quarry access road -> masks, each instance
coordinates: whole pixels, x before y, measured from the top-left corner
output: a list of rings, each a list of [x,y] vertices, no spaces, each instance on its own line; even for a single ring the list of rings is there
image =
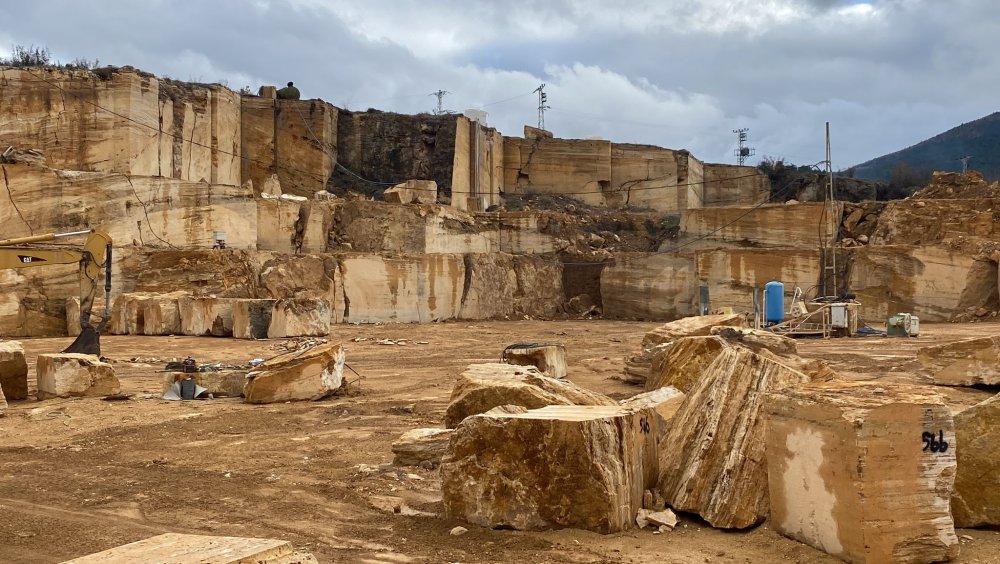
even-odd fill
[[[539,532],[493,531],[471,526],[464,536],[448,534],[459,522],[441,518],[440,486],[435,470],[378,466],[391,461],[390,443],[407,429],[440,425],[454,379],[469,363],[496,361],[505,345],[520,342],[563,343],[567,348],[570,378],[577,383],[620,399],[640,391],[619,381],[626,355],[637,353],[644,333],[658,324],[608,321],[453,322],[421,325],[339,325],[330,339],[346,343],[348,364],[364,377],[347,395],[323,401],[253,406],[236,399],[178,402],[161,401],[163,364],[190,355],[202,363],[240,363],[276,355],[282,341],[246,341],[216,338],[111,336],[102,338],[105,354],[113,361],[129,401],[112,402],[90,399],[11,402],[7,416],[0,419],[0,562],[56,562],[166,532],[283,538],[325,562],[811,562],[840,562],[811,548],[777,535],[767,524],[746,532],[721,532],[686,514],[676,530],[658,535],[646,530],[604,536],[577,530]],[[920,345],[1000,333],[1000,323],[925,325],[919,339],[876,338],[799,342],[801,355],[829,360],[846,378],[915,381],[913,356]],[[962,529],[962,562],[1000,562],[1000,531]],[[36,354],[62,350],[70,338],[22,339],[33,378]],[[956,403],[970,403],[988,392],[946,391]],[[379,344],[379,339],[408,339],[405,345]]]

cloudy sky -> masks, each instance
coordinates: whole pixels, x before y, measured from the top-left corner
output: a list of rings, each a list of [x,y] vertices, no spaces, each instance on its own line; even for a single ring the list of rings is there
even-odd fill
[[[545,125],[559,137],[608,139],[690,149],[698,158],[715,162],[734,162],[735,128],[747,127],[758,158],[767,155],[805,165],[822,159],[824,122],[831,121],[834,168],[842,168],[906,146],[999,109],[1000,63],[996,46],[1000,31],[1000,3],[993,0],[116,0],[36,0],[5,4],[0,22],[0,57],[16,45],[44,45],[63,63],[80,56],[115,65],[130,65],[181,80],[222,81],[234,89],[295,81],[307,98],[317,97],[350,110],[374,108],[411,113],[432,110],[437,100],[429,93],[446,89],[446,109],[481,108],[489,113],[489,123],[509,135],[519,135],[523,125],[537,122],[535,87],[545,82],[549,105]]]

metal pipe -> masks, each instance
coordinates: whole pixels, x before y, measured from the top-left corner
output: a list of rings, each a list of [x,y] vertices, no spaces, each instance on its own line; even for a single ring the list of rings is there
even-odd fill
[[[25,237],[0,240],[0,246],[6,246],[51,241],[60,238],[85,235],[94,233],[93,229],[63,233],[49,233]]]

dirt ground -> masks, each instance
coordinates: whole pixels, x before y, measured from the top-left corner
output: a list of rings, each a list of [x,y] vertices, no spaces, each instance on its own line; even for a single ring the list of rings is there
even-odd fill
[[[200,362],[243,363],[253,358],[275,356],[275,342],[183,337],[104,337],[104,354],[114,360],[125,391],[136,395],[124,403],[89,399],[13,402],[0,428],[0,562],[56,562],[166,532],[282,538],[313,554],[322,562],[740,562],[839,562],[811,548],[779,536],[766,524],[746,532],[721,532],[686,514],[674,532],[635,531],[604,536],[577,530],[538,532],[496,531],[470,526],[467,535],[451,536],[448,531],[460,523],[442,518],[440,486],[435,471],[378,466],[391,461],[390,442],[413,427],[439,426],[454,379],[470,363],[494,361],[505,345],[517,342],[560,342],[568,347],[570,380],[621,399],[640,391],[615,379],[621,373],[624,355],[638,351],[643,333],[656,324],[602,321],[541,322],[537,321],[413,325],[338,326],[332,338],[347,344],[348,364],[364,378],[349,395],[324,401],[252,406],[235,399],[171,402],[160,400],[163,363],[190,354]],[[925,344],[1000,333],[1000,324],[925,325],[920,339],[877,338],[800,342],[803,355],[828,359],[848,377],[910,380],[915,348]],[[962,562],[1000,562],[1000,530],[962,530]],[[24,339],[31,375],[36,354],[61,350],[70,339]],[[971,404],[989,395],[988,391],[950,391],[955,403]],[[383,338],[428,342],[404,346],[376,344]],[[406,501],[401,515],[385,510],[396,497]]]

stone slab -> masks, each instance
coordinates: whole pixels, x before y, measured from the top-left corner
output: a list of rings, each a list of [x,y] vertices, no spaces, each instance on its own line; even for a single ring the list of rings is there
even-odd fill
[[[66,564],[131,564],[136,562],[182,564],[251,564],[308,564],[317,562],[310,554],[296,552],[290,543],[284,540],[228,537],[167,533],[117,547],[97,553],[67,561]]]

